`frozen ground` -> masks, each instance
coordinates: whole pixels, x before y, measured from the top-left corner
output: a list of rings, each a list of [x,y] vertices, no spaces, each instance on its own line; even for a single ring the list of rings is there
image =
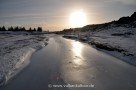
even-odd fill
[[[111,48],[111,50],[108,50],[108,54],[109,53],[123,60],[125,60],[125,61],[130,63],[136,65],[136,46],[135,48],[136,42],[136,28],[132,28],[118,27],[113,27],[115,28],[111,28],[103,30],[99,30],[90,34],[91,38],[90,36],[90,42],[93,43],[100,45],[102,44],[104,46]]]
[[[121,59],[122,60],[134,65],[136,65],[136,28],[117,27],[111,27],[107,29],[100,29],[93,32],[91,31],[82,33],[81,31],[78,35],[76,33],[75,36],[78,36],[80,40],[88,42],[88,43],[93,45],[99,49],[103,50],[103,51],[112,55],[116,57]]]
[[[32,34],[25,32],[5,32],[7,33],[0,32],[0,86],[4,84],[6,82],[12,77],[16,74],[24,67],[29,63],[29,60],[32,54],[32,53],[41,48],[45,46],[46,44],[47,46],[48,36],[44,34],[35,35],[37,34],[33,35]]]

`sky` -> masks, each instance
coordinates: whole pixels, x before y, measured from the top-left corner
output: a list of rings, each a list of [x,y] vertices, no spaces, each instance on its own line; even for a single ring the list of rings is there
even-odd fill
[[[71,14],[72,13],[77,11],[82,10],[86,15],[87,22],[84,24],[98,24],[108,22],[114,20],[116,20],[123,16],[129,16],[135,12],[136,10],[136,0],[0,0],[0,26],[4,26],[3,25],[7,27],[12,26],[23,26],[27,28],[32,27],[32,28],[40,26],[41,28],[42,26],[44,30],[54,31],[58,30],[62,30],[65,28],[72,28],[72,26],[69,22],[69,18]]]

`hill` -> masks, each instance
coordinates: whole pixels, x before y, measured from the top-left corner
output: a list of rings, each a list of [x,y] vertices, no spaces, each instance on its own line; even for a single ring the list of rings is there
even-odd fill
[[[134,12],[131,16],[123,17],[115,21],[110,22],[101,24],[89,25],[85,26],[81,28],[74,28],[66,29],[62,31],[56,33],[63,34],[64,34],[64,37],[66,37],[79,40],[87,43],[92,45],[93,46],[97,49],[101,50],[118,58],[121,60],[122,60],[131,64],[136,65],[136,46],[135,48],[136,42],[136,12]]]
[[[108,23],[97,24],[87,25],[81,28],[75,28],[65,29],[61,31],[58,31],[55,33],[60,34],[71,33],[76,32],[74,33],[79,32],[94,31],[98,30],[99,29],[106,29],[115,27],[119,27],[122,26],[120,27],[133,28],[134,27],[135,29],[136,25],[136,12],[135,12],[130,16],[129,16],[122,17],[119,19],[115,21],[107,22]]]

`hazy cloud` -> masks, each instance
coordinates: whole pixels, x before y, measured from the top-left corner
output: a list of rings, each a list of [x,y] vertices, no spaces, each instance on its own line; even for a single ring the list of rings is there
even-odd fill
[[[131,15],[136,9],[136,0],[0,0],[0,24],[3,25],[8,25],[4,22],[8,22],[8,24],[14,25],[18,24],[19,25],[29,25],[36,26],[32,24],[39,23],[46,23],[48,27],[60,28],[61,27],[63,28],[67,26],[70,13],[80,9],[83,9],[86,13],[88,17],[89,23],[87,24],[94,23],[100,23],[117,19],[122,16],[129,15]],[[44,24],[39,24],[42,25]]]

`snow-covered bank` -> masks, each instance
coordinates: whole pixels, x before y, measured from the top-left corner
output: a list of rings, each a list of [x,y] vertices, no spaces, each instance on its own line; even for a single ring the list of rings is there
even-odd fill
[[[30,58],[33,53],[34,52],[39,49],[40,49],[45,46],[47,45],[48,37],[48,36],[44,34],[35,35],[25,32],[26,33],[21,32],[23,33],[15,32],[7,32],[9,33],[5,32],[0,32],[0,86],[6,83],[9,79],[15,75],[29,63]]]
[[[136,65],[136,46],[135,48],[136,42],[136,28],[132,28],[118,27],[114,27],[112,28],[106,29],[95,31],[97,32],[90,33],[90,38],[89,42],[99,48],[99,46],[104,46],[100,49],[102,49],[106,50],[107,53],[109,53],[114,56],[131,64]]]
[[[131,64],[136,65],[136,46],[135,48],[136,42],[136,28],[129,28],[123,27],[119,26],[121,27],[115,27],[105,28],[107,29],[103,28],[99,29],[95,31],[88,31],[83,33],[83,32],[78,33],[74,33],[71,35],[64,35],[64,37],[66,37],[74,39],[76,38],[73,38],[73,35],[77,36],[78,34],[78,39],[82,41],[84,41],[90,44],[95,46],[95,47],[100,49],[105,52],[110,54],[122,60]]]

